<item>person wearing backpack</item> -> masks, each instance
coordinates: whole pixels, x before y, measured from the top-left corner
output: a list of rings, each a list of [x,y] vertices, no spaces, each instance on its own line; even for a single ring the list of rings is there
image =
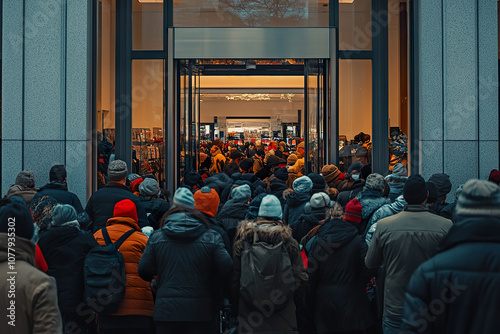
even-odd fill
[[[150,284],[139,277],[138,270],[138,264],[141,257],[146,246],[148,239],[141,231],[138,222],[137,209],[134,203],[130,199],[125,199],[116,203],[113,213],[113,217],[108,220],[105,228],[101,229],[94,233],[94,237],[101,246],[110,243],[105,241],[106,233],[113,244],[124,235],[133,231],[119,247],[119,252],[123,255],[123,259],[125,263],[126,277],[126,286],[124,296],[118,307],[117,311],[112,314],[99,314],[99,328],[101,334],[112,334],[116,333],[125,334],[132,333],[136,334],[149,333],[154,310],[154,306],[153,297]]]
[[[295,310],[295,302],[302,303],[307,277],[300,251],[298,244],[293,238],[291,228],[283,223],[280,201],[273,195],[267,195],[262,200],[259,210],[257,219],[253,221],[247,220],[241,222],[236,235],[233,252],[234,263],[231,283],[234,305],[238,305],[238,333],[298,333],[297,320]],[[262,276],[268,276],[265,281]]]
[[[96,318],[79,315],[78,310],[84,304],[84,262],[87,255],[98,244],[91,234],[84,233],[80,229],[80,225],[77,220],[77,212],[71,205],[63,204],[59,204],[52,209],[53,213],[52,222],[47,232],[41,235],[38,244],[44,256],[48,267],[47,274],[55,278],[57,285],[58,304],[62,317],[65,333],[78,329],[82,334],[87,333],[91,322]]]
[[[138,273],[143,280],[150,281],[156,276],[157,286],[154,315],[157,333],[196,334],[213,333],[215,329],[215,316],[214,302],[219,296],[216,284],[223,285],[227,283],[231,271],[232,261],[219,232],[211,228],[210,224],[198,210],[184,206],[176,206],[167,213],[162,227],[151,235],[138,266]]]

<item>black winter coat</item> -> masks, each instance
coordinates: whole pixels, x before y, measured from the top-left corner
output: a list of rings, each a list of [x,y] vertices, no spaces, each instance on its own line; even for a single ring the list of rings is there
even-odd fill
[[[313,319],[318,334],[341,332],[362,331],[370,327],[373,323],[370,307],[366,291],[366,285],[373,273],[366,268],[364,259],[367,252],[367,245],[358,237],[356,227],[344,221],[336,219],[326,222],[319,230],[317,236],[312,242],[307,271],[309,276],[306,295],[306,308],[310,313],[311,320]]]
[[[277,178],[270,180],[269,187],[269,192],[277,197],[280,201],[283,210],[286,202],[284,197],[283,196],[283,192],[288,189],[289,189],[288,185],[283,181]]]
[[[231,243],[227,234],[227,233],[222,226],[222,224],[214,217],[212,217],[202,212],[201,213],[205,218],[211,225],[211,228],[218,232],[220,234],[226,249],[231,256],[232,253],[232,248]]]
[[[194,322],[211,321],[214,313],[212,309],[218,290],[212,286],[213,279],[219,282],[228,281],[232,265],[232,260],[224,245],[220,234],[214,230],[209,228],[188,213],[179,212],[170,215],[164,227],[154,232],[149,239],[144,252],[138,266],[138,273],[143,280],[151,281],[156,274],[158,289],[156,297],[154,319],[158,321],[177,321]]]
[[[93,233],[105,226],[108,219],[113,217],[114,206],[120,201],[126,199],[130,199],[136,206],[138,217],[138,224],[141,228],[149,225],[145,211],[138,197],[131,192],[128,187],[118,183],[109,183],[109,184],[95,192],[91,197],[88,202],[85,210],[89,216],[92,222],[92,233]]]
[[[293,192],[286,196],[286,202],[284,210],[283,219],[285,223],[289,225],[293,230],[298,222],[299,218],[305,211],[304,209],[306,204],[307,204],[312,196],[308,193],[299,193]]]
[[[340,192],[337,197],[336,200],[344,209],[348,202],[353,199],[362,191],[366,181],[360,180],[354,182],[351,187],[348,188]]]
[[[312,209],[309,213],[305,213],[301,215],[298,222],[293,230],[293,236],[296,241],[300,243],[303,237],[307,235],[313,228],[321,223],[321,221],[325,220],[325,211],[324,207],[323,209]]]
[[[160,228],[162,216],[170,209],[170,204],[166,201],[158,198],[154,198],[143,196],[139,196],[139,199],[145,211],[148,218],[148,222],[155,230]]]
[[[67,186],[57,182],[53,182],[45,185],[36,193],[31,202],[31,209],[33,210],[35,205],[42,197],[47,196],[54,198],[57,201],[62,204],[67,204],[72,205],[75,209],[78,214],[84,211],[84,210],[80,201],[78,197],[73,193],[68,191]]]
[[[47,274],[55,278],[57,284],[58,304],[61,312],[73,313],[76,312],[80,304],[84,302],[84,279],[83,275],[84,261],[86,256],[91,249],[98,245],[92,234],[88,234],[81,231],[76,226],[60,226],[58,227],[52,227],[39,237],[38,245],[44,257],[48,267]]]
[[[436,333],[443,334],[488,333],[498,333],[499,324],[500,304],[498,298],[500,291],[500,218],[489,216],[477,217],[459,217],[441,244],[436,255],[419,266],[412,276],[407,289],[404,309],[403,326],[405,333]]]
[[[245,219],[247,212],[249,208],[249,205],[245,203],[232,202],[225,205],[219,212],[216,217],[218,221],[220,221],[225,231],[227,232],[231,245],[234,243],[234,240],[239,223]]]

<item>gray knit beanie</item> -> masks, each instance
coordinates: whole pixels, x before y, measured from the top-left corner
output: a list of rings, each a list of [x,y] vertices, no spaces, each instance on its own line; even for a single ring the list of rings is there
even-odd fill
[[[35,177],[33,172],[29,171],[22,171],[17,175],[16,179],[15,184],[19,185],[25,188],[35,188]]]
[[[109,180],[113,182],[124,180],[127,176],[128,175],[128,171],[127,166],[125,162],[121,160],[115,160],[110,163],[109,162],[107,173]]]
[[[155,179],[151,178],[146,178],[138,187],[140,195],[145,196],[155,196],[159,194],[159,185],[157,181]]]
[[[301,177],[296,179],[292,184],[294,192],[299,193],[309,193],[313,187],[313,183],[311,179],[307,176],[303,176]]]
[[[328,208],[332,206],[332,202],[328,194],[324,192],[321,192],[313,194],[310,200],[310,204],[311,208],[317,209]]]
[[[385,181],[383,176],[377,173],[371,173],[367,178],[365,182],[365,186],[364,189],[369,189],[377,191],[383,193],[383,192],[385,188]]]
[[[491,216],[500,217],[500,186],[499,186],[492,182],[484,180],[473,179],[466,182],[460,195],[456,207],[456,214],[462,216]]]
[[[262,200],[260,206],[259,205],[258,217],[273,218],[283,219],[282,218],[282,209],[281,204],[278,198],[274,195],[269,194],[271,195],[266,195]]]
[[[231,192],[231,199],[235,202],[248,202],[248,201],[251,197],[251,189],[249,185],[245,184],[243,185],[234,187]]]
[[[188,188],[184,187],[179,187],[176,191],[173,198],[173,202],[174,206],[183,207],[194,209],[195,207],[195,203],[194,198],[192,193]]]
[[[55,226],[59,226],[67,222],[76,220],[77,219],[77,215],[76,211],[73,206],[66,204],[57,204],[52,210],[52,225]]]

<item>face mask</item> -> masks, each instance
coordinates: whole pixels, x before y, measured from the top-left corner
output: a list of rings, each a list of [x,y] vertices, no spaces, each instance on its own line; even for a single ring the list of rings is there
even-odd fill
[[[354,174],[350,176],[352,177],[352,179],[356,181],[359,180],[360,175],[358,174]]]

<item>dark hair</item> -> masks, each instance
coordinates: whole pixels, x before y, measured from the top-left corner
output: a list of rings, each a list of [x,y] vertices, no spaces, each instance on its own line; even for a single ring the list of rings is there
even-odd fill
[[[161,221],[160,228],[162,228],[165,224],[166,219],[171,215],[175,213],[183,212],[187,213],[194,218],[198,220],[202,223],[208,228],[212,228],[210,224],[200,211],[194,209],[183,207],[177,206],[171,209],[162,216],[160,220]]]
[[[62,183],[66,178],[67,176],[66,170],[64,166],[65,165],[54,165],[50,170],[49,174],[49,178],[50,182],[52,182],[57,181]]]

